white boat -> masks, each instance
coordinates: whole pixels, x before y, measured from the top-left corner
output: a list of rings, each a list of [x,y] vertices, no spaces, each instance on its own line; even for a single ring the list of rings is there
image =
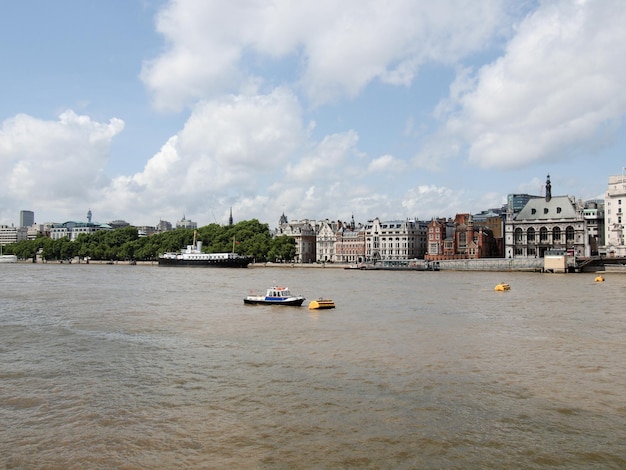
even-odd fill
[[[288,306],[301,306],[305,299],[305,297],[298,295],[292,295],[288,287],[279,287],[275,286],[267,289],[267,291],[265,295],[252,294],[244,298],[244,303],[247,304],[283,305]]]
[[[239,255],[233,251],[232,253],[206,253],[202,252],[202,241],[196,241],[196,236],[194,232],[194,245],[187,245],[187,248],[175,253],[171,252],[159,255],[158,262],[159,266],[197,267],[217,267],[240,268],[246,268],[252,261],[251,257]]]
[[[2,254],[2,245],[0,245],[0,263],[17,263],[17,256],[12,254],[8,254],[6,255]]]

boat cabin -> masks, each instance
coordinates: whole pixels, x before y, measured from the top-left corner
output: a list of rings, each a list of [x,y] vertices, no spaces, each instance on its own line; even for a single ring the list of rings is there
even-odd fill
[[[292,295],[291,294],[288,288],[284,287],[273,287],[267,290],[267,297],[280,298],[286,297],[290,297]]]

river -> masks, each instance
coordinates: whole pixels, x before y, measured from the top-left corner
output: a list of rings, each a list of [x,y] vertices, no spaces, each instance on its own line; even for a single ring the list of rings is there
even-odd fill
[[[166,268],[153,266],[15,264],[0,266],[0,469],[167,469],[171,468],[250,469],[626,468],[626,275],[606,275],[603,283],[594,282],[594,274],[567,274],[464,272],[404,272],[287,268],[223,269]],[[304,307],[247,306],[241,299],[251,291],[263,291],[275,282],[307,297]],[[332,297],[337,309],[313,311],[306,308],[309,299]],[[493,291],[499,281],[511,283],[510,292]]]

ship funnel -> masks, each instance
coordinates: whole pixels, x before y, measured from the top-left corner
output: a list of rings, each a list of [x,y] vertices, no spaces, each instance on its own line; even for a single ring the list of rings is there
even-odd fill
[[[202,245],[202,241],[198,241],[197,244],[197,250],[200,251],[201,251]]]

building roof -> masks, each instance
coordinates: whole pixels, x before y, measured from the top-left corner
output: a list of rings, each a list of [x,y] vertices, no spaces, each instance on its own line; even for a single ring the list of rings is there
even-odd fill
[[[107,229],[113,228],[109,224],[94,222],[83,222],[71,221],[67,221],[62,223],[54,223],[53,226],[55,228],[64,228],[87,227],[95,227]]]
[[[569,196],[555,196],[548,200],[545,198],[533,198],[529,200],[519,213],[515,216],[515,220],[535,220],[574,219],[577,215],[574,203]]]

